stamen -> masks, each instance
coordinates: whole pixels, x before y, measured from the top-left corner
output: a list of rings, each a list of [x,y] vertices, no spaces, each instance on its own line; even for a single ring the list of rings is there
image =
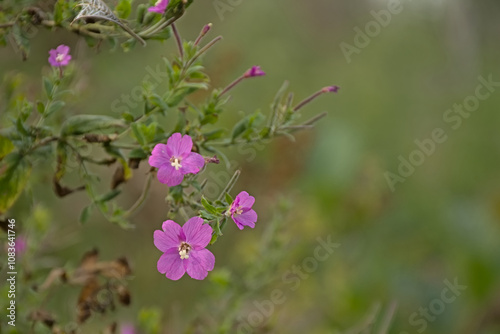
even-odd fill
[[[188,243],[184,242],[181,242],[180,246],[178,248],[180,257],[182,260],[190,258],[189,257],[189,253],[191,249],[191,247]]]
[[[176,170],[180,170],[178,169],[182,167],[182,165],[180,164],[180,160],[177,158],[172,158],[171,161],[171,166],[175,167]]]

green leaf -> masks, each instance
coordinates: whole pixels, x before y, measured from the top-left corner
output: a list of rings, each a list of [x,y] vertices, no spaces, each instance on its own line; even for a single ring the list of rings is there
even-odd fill
[[[146,126],[145,124],[141,124],[141,131],[145,140],[146,140],[146,143],[151,143],[154,139],[156,134],[158,123],[156,122],[152,122],[152,123]]]
[[[9,139],[5,137],[0,135],[0,160],[1,160],[14,149],[14,145]]]
[[[45,109],[45,105],[41,101],[37,101],[36,107],[37,105],[37,110],[40,114],[44,114]]]
[[[146,141],[141,130],[141,128],[139,124],[137,123],[133,123],[131,124],[132,134],[133,136],[141,146],[145,145],[146,143]]]
[[[47,77],[43,77],[43,84],[45,92],[46,95],[49,100],[51,100],[53,96],[52,95],[53,84],[52,83]]]
[[[185,112],[179,112],[178,115],[178,120],[175,128],[173,131],[173,133],[180,132],[181,134],[184,130],[186,126],[187,122]]]
[[[226,130],[224,129],[219,129],[209,132],[203,133],[203,135],[205,139],[205,141],[208,141],[218,139],[222,137],[223,137],[226,132]]]
[[[201,203],[203,206],[207,211],[209,213],[216,216],[218,215],[218,212],[216,208],[203,196],[201,199]]]
[[[51,103],[50,103],[45,116],[47,117],[51,114],[58,111],[63,107],[65,106],[65,102],[63,101],[55,101]]]
[[[145,16],[147,13],[147,6],[144,4],[140,4],[137,8],[137,10],[136,19],[139,24],[143,24]]]
[[[148,156],[148,155],[143,149],[139,148],[135,149],[134,149],[129,152],[129,156],[128,157],[132,159],[140,159],[142,160],[147,158]]]
[[[79,135],[94,131],[120,127],[123,128],[127,125],[121,120],[106,116],[94,115],[78,115],[69,118],[63,123],[61,131],[61,136],[75,135]]]
[[[93,207],[93,205],[88,205],[90,206],[85,207],[82,211],[79,218],[80,223],[84,224],[85,223],[87,222],[90,217]]]
[[[201,218],[205,219],[206,220],[212,220],[216,219],[216,216],[213,215],[204,210],[200,210],[200,214]]]
[[[21,54],[23,60],[27,59],[29,53],[30,47],[29,39],[27,38],[25,33],[18,24],[14,24],[11,29],[11,34],[13,38],[12,40],[17,48],[17,49]]]
[[[124,52],[128,52],[131,51],[132,48],[134,48],[137,42],[137,40],[133,38],[122,43],[121,46]]]
[[[154,93],[152,93],[150,97],[149,95],[149,100],[151,104],[155,106],[160,108],[163,112],[164,111],[168,110],[168,106],[166,102],[158,95]]]
[[[98,197],[97,197],[95,201],[99,203],[105,203],[113,199],[118,196],[121,192],[122,191],[118,189],[114,189],[109,192]]]
[[[115,8],[116,11],[119,18],[126,19],[130,16],[132,9],[132,0],[121,0]]]
[[[124,120],[129,123],[131,123],[135,121],[134,117],[131,113],[125,112],[121,115],[123,119]]]
[[[228,205],[231,205],[233,201],[233,198],[228,194],[230,193],[226,193],[225,196],[225,200]]]
[[[235,125],[233,128],[231,138],[232,136],[232,140],[236,139],[238,137],[245,132],[245,131],[248,127],[248,119],[249,118],[245,117],[237,123]]]
[[[210,243],[211,246],[213,244],[217,241],[218,237],[217,233],[213,233]]]
[[[278,91],[271,105],[271,108],[274,112],[278,107],[283,98],[284,94],[285,94],[287,89],[288,89],[289,83],[288,81],[285,81],[281,87]]]
[[[54,8],[54,21],[56,25],[60,25],[63,21],[63,14],[65,5],[65,1],[63,0],[59,0],[55,3]]]
[[[5,160],[6,164],[6,168],[0,176],[0,214],[5,213],[15,202],[24,188],[29,178],[31,171],[31,166],[18,154],[10,154]]]

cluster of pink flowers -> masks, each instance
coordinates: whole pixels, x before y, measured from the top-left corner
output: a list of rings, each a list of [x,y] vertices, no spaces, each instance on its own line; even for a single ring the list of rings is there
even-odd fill
[[[198,280],[203,280],[214,267],[216,257],[206,248],[212,239],[213,228],[200,217],[192,217],[182,226],[171,220],[164,221],[161,230],[154,231],[154,244],[163,254],[158,261],[157,270],[171,280],[179,280],[186,272],[191,277]],[[193,143],[192,138],[188,135],[183,136],[179,133],[175,133],[167,140],[167,144],[156,144],[149,159],[149,165],[158,168],[157,176],[159,181],[171,187],[181,184],[186,174],[197,174],[204,167],[205,159],[199,154],[192,151]],[[241,230],[246,226],[254,228],[257,220],[257,214],[252,208],[256,199],[244,191],[237,195],[226,211],[226,216],[231,217],[237,226]]]

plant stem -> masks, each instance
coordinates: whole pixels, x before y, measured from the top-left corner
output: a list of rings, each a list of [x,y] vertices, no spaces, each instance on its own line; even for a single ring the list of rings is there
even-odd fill
[[[149,173],[142,192],[140,197],[138,199],[132,206],[130,209],[125,212],[123,216],[127,217],[134,213],[136,210],[140,208],[146,199],[148,195],[151,182],[153,178],[153,173]]]
[[[241,174],[240,170],[236,170],[232,177],[224,189],[220,194],[217,200],[222,200],[223,196],[224,198],[225,193],[229,193]]]
[[[177,45],[179,52],[181,60],[182,61],[184,57],[184,53],[182,44],[182,40],[180,35],[174,23],[172,23],[171,27],[176,40]]]

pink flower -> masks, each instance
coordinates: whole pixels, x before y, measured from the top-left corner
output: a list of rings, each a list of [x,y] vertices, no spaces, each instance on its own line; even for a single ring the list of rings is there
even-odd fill
[[[244,77],[247,78],[259,76],[264,76],[265,74],[265,72],[261,70],[260,66],[254,66],[245,72]]]
[[[178,280],[187,272],[192,279],[203,280],[208,275],[208,271],[213,270],[215,262],[215,257],[210,251],[205,248],[211,240],[212,236],[212,229],[208,224],[204,224],[203,218],[198,217],[193,217],[186,222],[182,227],[173,221],[169,220],[165,221],[162,226],[163,231],[157,230],[154,233],[154,244],[158,249],[164,253],[157,262],[157,268],[159,272],[166,275],[166,277],[172,280]]]
[[[322,92],[326,93],[329,92],[333,92],[337,93],[340,88],[341,87],[335,86],[327,86],[322,89]]]
[[[204,165],[204,159],[200,154],[192,152],[191,151],[193,145],[191,137],[188,134],[183,136],[179,133],[174,133],[168,140],[166,145],[164,144],[157,144],[153,149],[152,154],[149,158],[149,164],[154,167],[158,168],[158,180],[162,183],[166,184],[170,187],[178,185],[182,183],[185,174],[197,174]]]
[[[246,226],[253,228],[255,227],[255,223],[257,220],[257,214],[252,208],[255,201],[254,197],[249,195],[247,192],[243,191],[238,194],[230,206],[228,211],[225,213],[229,216],[230,215],[237,226],[241,230]]]
[[[59,45],[56,49],[52,49],[49,51],[49,55],[50,55],[48,60],[51,66],[57,67],[61,67],[66,66],[68,65],[72,57],[69,53],[70,52],[70,48],[68,46],[64,45]]]
[[[149,12],[153,12],[157,13],[162,14],[164,13],[169,3],[169,0],[158,0],[155,4],[155,6],[149,7],[148,10]]]
[[[126,324],[121,325],[121,334],[135,334],[135,328],[132,324],[128,323],[124,323]]]
[[[20,236],[16,239],[15,244],[15,248],[16,256],[20,256],[23,255],[26,250],[27,244],[26,239],[24,236]]]

